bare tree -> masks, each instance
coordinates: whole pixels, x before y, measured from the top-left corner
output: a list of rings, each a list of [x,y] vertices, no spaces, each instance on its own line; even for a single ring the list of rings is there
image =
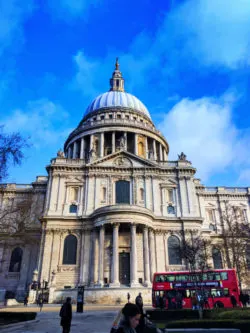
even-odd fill
[[[236,268],[236,270],[239,282],[240,288],[241,290],[243,280],[248,277],[250,263],[248,258],[249,254],[250,238],[250,227],[248,222],[241,209],[237,207],[234,207],[227,202],[225,202],[225,210],[221,212],[221,223],[222,231],[221,235],[219,235],[217,247],[219,247],[225,254],[226,264],[228,268]]]
[[[22,137],[20,133],[16,132],[12,133],[4,133],[4,127],[0,125],[0,182],[5,178],[8,176],[8,169],[11,164],[16,165],[20,165],[24,157],[24,155],[23,150],[27,147],[29,146],[28,141],[24,138]]]
[[[38,229],[40,229],[40,224],[39,219],[42,215],[43,201],[40,197],[31,190],[26,192],[28,193],[22,194],[16,193],[11,195],[3,196],[2,197],[0,209],[0,235],[5,236],[11,237],[22,236],[23,240],[27,239],[28,241],[32,241],[31,235],[33,231],[37,232]],[[4,189],[0,189],[1,190],[3,195]]]

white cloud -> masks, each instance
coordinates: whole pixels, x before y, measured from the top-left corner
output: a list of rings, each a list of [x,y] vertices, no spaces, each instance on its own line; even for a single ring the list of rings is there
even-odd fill
[[[176,8],[166,16],[164,24],[159,30],[156,44],[164,51],[164,44],[173,47],[183,53],[184,57],[194,57],[197,62],[208,65],[221,65],[235,68],[248,61],[250,46],[250,0],[241,0],[237,1],[231,0],[189,0]]]
[[[223,173],[229,167],[234,167],[241,171],[242,166],[246,166],[250,161],[246,154],[250,136],[242,137],[242,132],[237,129],[232,121],[232,111],[234,98],[227,95],[218,100],[211,98],[202,98],[197,100],[183,99],[174,106],[165,117],[159,127],[167,139],[170,145],[170,159],[177,159],[176,154],[182,151],[186,154],[188,158],[198,170],[198,175],[204,181],[208,180],[210,176],[216,173]]]
[[[6,131],[18,131],[24,135],[30,137],[30,141],[34,147],[38,148],[48,145],[57,145],[63,143],[71,129],[67,127],[69,114],[60,106],[46,99],[39,100],[28,102],[26,108],[13,110],[8,117],[1,119],[1,123],[5,126]]]
[[[73,18],[77,18],[86,19],[86,15],[88,11],[91,6],[95,6],[100,0],[48,0],[48,4],[50,8],[52,11],[52,13],[57,15],[62,19],[66,21],[70,21]]]

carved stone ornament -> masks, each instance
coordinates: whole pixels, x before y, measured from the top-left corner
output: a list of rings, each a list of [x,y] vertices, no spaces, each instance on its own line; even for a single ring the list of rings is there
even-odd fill
[[[180,155],[178,155],[179,162],[180,161],[187,161],[186,156],[182,151]]]
[[[65,156],[64,152],[60,149],[57,153],[57,157],[61,158],[65,158]]]
[[[113,163],[115,166],[120,167],[130,167],[132,164],[130,160],[129,159],[122,156],[121,156],[116,159],[115,160]]]

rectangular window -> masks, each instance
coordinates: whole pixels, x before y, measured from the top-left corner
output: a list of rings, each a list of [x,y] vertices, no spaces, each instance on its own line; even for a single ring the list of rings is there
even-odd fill
[[[221,272],[220,275],[221,276],[221,280],[228,280],[228,273],[226,272]]]
[[[130,183],[129,181],[125,181],[121,180],[116,182],[116,203],[121,204],[130,204]]]
[[[209,222],[214,222],[215,220],[215,213],[213,209],[207,209],[207,217]]]
[[[174,193],[172,189],[166,189],[165,194],[166,198],[165,198],[167,203],[170,202],[174,202]]]

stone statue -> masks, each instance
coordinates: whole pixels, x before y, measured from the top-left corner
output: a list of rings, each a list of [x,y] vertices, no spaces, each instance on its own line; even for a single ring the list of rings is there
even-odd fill
[[[61,158],[65,158],[65,156],[64,152],[60,149],[57,153],[57,157]]]
[[[154,154],[152,150],[149,150],[148,155],[149,160],[154,160]]]
[[[186,156],[182,151],[180,155],[178,155],[178,160],[181,161],[187,161]]]
[[[94,142],[91,149],[89,152],[88,157],[89,157],[88,160],[89,162],[93,161],[96,157],[96,145]]]
[[[125,134],[120,138],[119,143],[119,148],[120,150],[124,150],[126,147],[126,135]]]

